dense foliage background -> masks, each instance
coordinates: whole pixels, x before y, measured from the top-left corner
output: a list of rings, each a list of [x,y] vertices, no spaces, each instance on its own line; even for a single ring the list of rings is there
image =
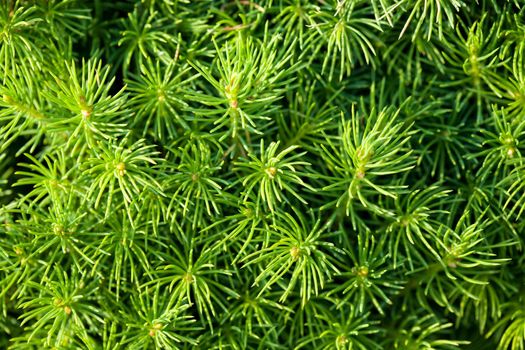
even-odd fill
[[[428,349],[525,350],[525,217],[525,2],[521,0],[155,0],[132,1],[72,0],[3,0],[0,7],[0,349]]]

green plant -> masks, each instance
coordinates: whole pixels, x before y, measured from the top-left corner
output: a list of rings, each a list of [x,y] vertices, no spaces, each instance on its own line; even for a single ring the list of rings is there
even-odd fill
[[[517,0],[355,0],[91,0],[0,0],[0,349],[50,349],[330,349],[525,350],[525,260],[522,255],[525,242],[525,1]]]

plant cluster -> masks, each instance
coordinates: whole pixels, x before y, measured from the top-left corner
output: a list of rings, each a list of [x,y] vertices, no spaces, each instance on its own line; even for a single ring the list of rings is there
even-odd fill
[[[525,0],[114,0],[6,0],[0,2],[0,349],[328,349],[525,350]]]

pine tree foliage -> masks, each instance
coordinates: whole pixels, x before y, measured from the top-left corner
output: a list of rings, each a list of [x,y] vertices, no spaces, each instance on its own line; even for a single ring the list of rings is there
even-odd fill
[[[139,0],[5,0],[0,3],[0,349],[328,349],[525,350],[525,1],[519,0]]]

